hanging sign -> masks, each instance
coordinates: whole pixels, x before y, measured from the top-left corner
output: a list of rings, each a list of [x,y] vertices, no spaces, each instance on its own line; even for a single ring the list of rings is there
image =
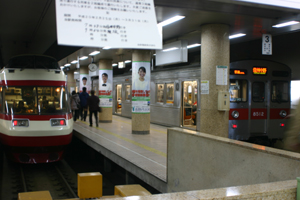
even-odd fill
[[[265,55],[272,55],[272,35],[270,34],[263,34],[262,39],[262,54]]]
[[[56,0],[56,14],[57,32],[58,44],[63,45],[100,47],[109,46],[112,48],[127,48],[150,49],[162,49],[162,39],[158,29],[154,5],[153,0],[89,0],[85,1],[69,0]]]

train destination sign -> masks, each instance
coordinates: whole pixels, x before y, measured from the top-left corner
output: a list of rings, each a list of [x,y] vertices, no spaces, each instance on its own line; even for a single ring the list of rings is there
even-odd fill
[[[247,70],[245,69],[230,69],[230,74],[233,75],[246,75],[247,74]]]
[[[266,75],[267,73],[267,68],[265,67],[253,67],[253,74],[256,75]]]

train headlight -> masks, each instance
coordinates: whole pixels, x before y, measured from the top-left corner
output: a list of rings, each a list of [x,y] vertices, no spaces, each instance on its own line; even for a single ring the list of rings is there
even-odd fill
[[[51,126],[66,126],[66,120],[64,119],[52,119],[50,120]]]
[[[287,112],[285,110],[281,110],[279,114],[282,118],[285,118],[287,116]]]
[[[14,119],[13,121],[12,119],[12,124],[15,128],[17,126],[20,127],[28,127],[29,125],[29,120],[27,119]]]
[[[231,114],[233,118],[238,118],[239,116],[239,112],[235,110],[231,113]]]

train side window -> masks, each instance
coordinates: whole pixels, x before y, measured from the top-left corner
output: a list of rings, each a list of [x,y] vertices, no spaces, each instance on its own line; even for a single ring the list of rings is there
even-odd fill
[[[125,99],[126,101],[130,101],[131,99],[131,85],[126,85],[125,88]]]
[[[164,84],[156,84],[156,91],[157,91],[156,95],[157,93],[156,98],[156,102],[159,103],[163,103],[164,101]]]
[[[247,91],[248,85],[247,80],[230,79],[230,86],[229,90],[230,96],[230,102],[247,102]]]
[[[3,91],[2,93],[3,89],[4,88],[0,87],[0,111],[2,114],[3,110]]]
[[[272,84],[271,96],[272,102],[277,102],[279,103],[284,102],[288,102],[289,100],[289,82],[285,81],[273,81]]]
[[[174,104],[174,85],[173,83],[169,84],[170,83],[166,84],[167,93],[167,97],[166,102],[168,104]]]
[[[253,102],[264,102],[265,98],[265,86],[264,82],[254,82],[252,85],[252,98]]]

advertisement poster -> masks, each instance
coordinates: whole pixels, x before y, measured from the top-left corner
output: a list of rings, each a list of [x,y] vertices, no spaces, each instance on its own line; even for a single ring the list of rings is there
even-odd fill
[[[66,0],[56,0],[56,14],[57,34],[58,44],[62,45],[83,46],[100,47],[109,46],[113,48],[127,48],[150,49],[162,49],[162,38],[157,25],[155,10],[154,0],[90,0],[86,1]]]
[[[112,90],[113,76],[112,69],[100,69],[99,72],[99,93],[100,103],[100,107],[104,107],[111,108],[113,103],[112,98]]]
[[[132,113],[135,113],[146,114],[150,113],[150,71],[150,62],[133,62],[132,65]]]
[[[90,93],[91,87],[91,83],[90,78],[88,74],[80,74],[80,87],[79,89],[80,93],[84,90],[81,88],[86,87],[86,92],[89,93]]]

